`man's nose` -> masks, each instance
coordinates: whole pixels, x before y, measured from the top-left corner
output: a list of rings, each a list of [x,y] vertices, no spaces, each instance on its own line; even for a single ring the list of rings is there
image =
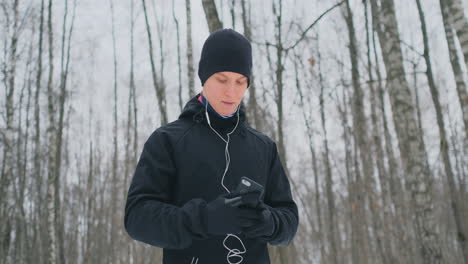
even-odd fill
[[[225,91],[225,94],[231,97],[235,95],[235,84],[233,82],[229,82]]]

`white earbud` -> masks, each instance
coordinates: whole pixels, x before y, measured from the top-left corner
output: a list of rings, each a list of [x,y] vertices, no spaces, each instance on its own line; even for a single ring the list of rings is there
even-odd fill
[[[206,110],[205,113],[207,120],[208,123],[211,127],[210,120],[209,116]]]

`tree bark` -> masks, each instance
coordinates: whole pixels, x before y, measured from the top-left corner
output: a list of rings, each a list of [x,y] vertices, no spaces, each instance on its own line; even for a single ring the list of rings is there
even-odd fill
[[[94,196],[93,180],[94,176],[93,172],[94,172],[93,162],[94,158],[93,146],[93,142],[94,141],[90,140],[89,145],[88,173],[87,175],[85,196],[86,198],[84,210],[85,210],[86,222],[85,239],[83,257],[84,263],[91,263],[92,257],[92,237],[91,237],[93,225],[93,220],[95,216],[92,214],[94,205],[93,206]]]
[[[58,119],[55,154],[55,181],[56,195],[55,206],[57,214],[56,222],[58,235],[58,257],[60,263],[65,263],[65,254],[64,221],[63,219],[65,214],[60,214],[61,211],[60,188],[62,153],[62,144],[64,125],[64,113],[67,94],[67,82],[70,59],[71,43],[76,11],[76,0],[73,1],[73,11],[69,29],[66,28],[68,12],[68,0],[66,0],[65,5],[64,17],[62,30],[61,57],[60,89],[58,99],[58,112],[59,116]]]
[[[319,75],[320,95],[319,100],[320,104],[321,126],[322,126],[323,138],[324,150],[323,154],[325,170],[326,198],[327,196],[327,211],[328,223],[327,227],[328,231],[330,246],[330,254],[331,263],[338,264],[338,251],[339,235],[336,229],[336,222],[337,224],[336,215],[335,196],[333,192],[333,184],[331,166],[329,158],[329,152],[327,135],[325,113],[325,109],[324,92],[325,87],[321,71],[321,58],[319,53],[318,59],[319,63]]]
[[[340,115],[341,123],[343,130],[343,134],[342,136],[344,141],[345,155],[345,171],[347,182],[346,186],[348,194],[347,201],[347,208],[348,206],[347,215],[350,219],[347,223],[346,227],[350,226],[350,239],[351,263],[359,263],[360,259],[360,243],[363,231],[362,230],[362,225],[359,221],[358,217],[362,210],[356,204],[357,196],[355,179],[356,175],[355,170],[353,170],[353,159],[352,150],[353,146],[351,136],[351,129],[348,123],[348,112],[346,103],[337,102],[337,108]],[[342,91],[343,102],[347,101],[346,91],[344,88]]]
[[[235,20],[236,22],[235,16],[236,0],[231,0],[227,3],[229,4],[229,8],[231,16],[232,24],[232,29],[235,30],[236,30],[235,23],[236,23]]]
[[[20,203],[22,224],[22,228],[24,231],[20,237],[22,241],[21,241],[22,255],[19,262],[25,263],[29,263],[33,262],[33,249],[35,246],[34,242],[31,242],[32,232],[34,232],[34,227],[30,227],[31,220],[34,215],[31,204],[30,203],[29,208],[25,209],[24,200],[28,197],[26,191],[32,191],[32,181],[30,181],[26,178],[28,165],[29,154],[28,150],[30,124],[31,120],[29,116],[31,105],[31,101],[32,93],[31,89],[33,85],[33,71],[30,67],[33,63],[33,43],[31,41],[28,58],[28,75],[27,79],[28,95],[26,110],[26,126],[25,143],[22,152],[24,154],[22,164],[26,164],[22,168],[22,179],[20,192],[21,198]],[[34,27],[31,35],[35,36],[36,29]]]
[[[306,114],[309,112],[306,108],[304,100],[304,93],[301,86],[301,81],[299,77],[299,71],[298,64],[301,60],[301,57],[297,54],[295,54],[294,67],[295,65],[295,76],[296,88],[299,94],[301,111],[303,115],[304,120],[306,127],[306,132],[308,140],[308,144],[311,155],[311,160],[314,177],[315,195],[316,217],[318,225],[316,233],[318,242],[320,244],[321,260],[324,261],[326,256],[325,251],[323,236],[322,230],[323,230],[321,207],[320,200],[320,194],[318,176],[319,172],[318,171],[317,161],[315,151],[313,131],[312,124],[313,119]],[[302,201],[307,217],[307,219],[312,229],[314,229],[313,221],[313,217],[309,213],[309,208],[308,203]]]
[[[415,114],[412,98],[405,75],[402,52],[400,45],[398,27],[395,13],[393,0],[382,0],[380,9],[378,9],[376,0],[372,0],[372,11],[379,22],[378,33],[387,72],[387,84],[389,89],[390,98],[397,135],[401,157],[408,184],[412,194],[412,202],[415,213],[414,223],[420,239],[421,256],[422,256],[424,263],[441,263],[443,260],[440,243],[439,235],[436,231],[430,181],[428,178],[429,173],[426,166],[424,158],[423,142],[418,134],[417,123],[414,118]]]
[[[456,31],[458,38],[464,57],[465,63],[468,69],[468,19],[465,15],[463,5],[461,0],[442,0],[441,3],[444,2],[443,4],[450,10],[451,15],[448,17],[453,27]]]
[[[222,28],[223,28],[223,25],[221,21],[218,16],[218,14],[214,0],[202,0],[202,3],[206,18],[208,26],[210,33]]]
[[[275,33],[276,41],[275,45],[276,51],[276,64],[275,75],[276,73],[275,86],[276,90],[275,99],[278,115],[277,127],[279,144],[278,145],[278,151],[285,167],[288,172],[287,160],[284,142],[283,125],[283,76],[284,68],[283,61],[284,53],[283,55],[282,22],[282,11],[283,9],[282,0],[279,0],[279,4],[278,8],[273,2],[273,11],[275,19],[276,19],[275,23],[276,35]],[[279,8],[279,10],[276,9]]]
[[[190,0],[186,0],[186,9],[187,31],[186,35],[187,41],[187,64],[188,78],[189,98],[191,98],[195,95],[194,82],[194,77],[193,56],[192,33],[191,11],[191,2]]]
[[[17,63],[17,55],[19,28],[18,30],[20,19],[18,13],[19,0],[15,0],[12,5],[13,13],[13,30],[11,38],[9,54],[5,52],[5,56],[9,55],[8,63],[5,63],[3,71],[6,91],[6,100],[5,104],[6,108],[6,125],[5,129],[2,133],[4,147],[3,150],[3,155],[2,168],[0,178],[0,208],[0,223],[8,223],[5,225],[0,227],[0,237],[2,238],[0,241],[0,261],[6,261],[8,258],[8,253],[11,241],[11,233],[12,229],[9,224],[11,216],[10,210],[8,207],[10,185],[13,178],[14,171],[13,164],[15,164],[13,155],[14,135],[16,129],[14,126],[14,115],[15,109],[14,104],[15,78]],[[5,36],[5,43],[8,43],[7,38]],[[7,30],[9,27],[9,23],[7,20]]]
[[[56,100],[53,89],[53,73],[54,67],[53,58],[53,40],[52,17],[52,0],[49,0],[48,9],[48,26],[49,60],[49,73],[47,86],[48,108],[48,112],[49,122],[47,130],[49,146],[48,157],[48,165],[47,196],[47,203],[48,221],[47,225],[48,229],[48,246],[47,250],[48,254],[48,263],[53,264],[58,263],[58,259],[59,254],[58,250],[58,236],[57,232],[58,212],[57,204],[56,200],[59,199],[57,186],[56,184],[57,180],[56,169],[56,157],[57,129],[55,125],[56,120],[55,116],[56,110],[54,106],[56,105]]]
[[[276,68],[275,72],[276,76],[275,85],[276,92],[274,100],[276,104],[278,115],[277,127],[278,135],[277,139],[278,141],[278,152],[287,176],[290,175],[287,162],[286,151],[284,143],[283,124],[283,102],[282,98],[283,94],[283,73],[284,69],[283,60],[282,27],[282,13],[283,5],[282,0],[279,0],[278,7],[273,1],[272,7],[275,20],[276,42],[275,46],[276,48]],[[281,263],[297,263],[296,256],[293,252],[294,246],[294,241],[289,247],[277,247],[277,252],[279,256]],[[293,180],[289,178],[291,182]]]
[[[118,163],[119,157],[119,151],[117,141],[119,124],[118,123],[118,86],[117,82],[118,70],[118,66],[115,33],[115,26],[114,9],[113,0],[109,0],[111,17],[112,33],[113,66],[113,71],[114,75],[113,82],[114,93],[113,130],[113,151],[112,155],[111,182],[111,198],[110,202],[111,206],[111,210],[109,230],[109,251],[110,262],[114,264],[116,255],[119,250],[117,247],[119,239],[117,235],[118,225],[118,221],[120,223],[117,212],[118,196],[118,181],[117,172],[119,169]]]
[[[15,236],[13,243],[14,244],[11,255],[12,262],[17,263],[24,263],[26,256],[26,248],[25,244],[27,241],[27,232],[26,215],[24,206],[25,192],[25,184],[27,160],[28,153],[21,148],[27,147],[29,122],[28,118],[29,110],[30,95],[31,79],[28,73],[32,58],[32,42],[29,46],[27,60],[23,78],[24,82],[21,89],[19,99],[17,125],[18,129],[17,133],[16,150],[16,158],[15,156],[17,170],[14,181],[12,181],[13,199],[17,205],[14,211],[14,232]],[[25,92],[26,86],[28,89],[26,112],[27,116],[25,120],[27,126],[23,133],[22,118],[23,100],[25,96]],[[34,28],[32,34],[34,37]]]
[[[33,170],[36,175],[34,178],[36,189],[34,220],[35,223],[33,232],[33,236],[34,250],[31,254],[32,258],[38,261],[38,263],[44,263],[43,256],[45,250],[44,247],[44,232],[42,227],[42,219],[44,219],[43,201],[42,182],[41,154],[42,152],[40,143],[41,127],[39,101],[39,97],[41,88],[43,44],[44,24],[44,0],[41,0],[39,31],[38,54],[37,65],[36,86],[34,101],[34,118],[35,122],[34,149],[34,161]]]
[[[256,87],[254,81],[255,77],[254,75],[254,71],[252,68],[252,72],[250,76],[250,81],[249,79],[250,84],[248,88],[249,96],[247,111],[248,118],[250,125],[251,125],[258,130],[264,130],[261,126],[261,122],[259,121],[260,117],[257,101],[256,94]],[[245,37],[250,41],[252,41],[251,21],[250,18],[250,1],[248,7],[246,7],[245,0],[242,0],[241,4],[242,10],[242,17],[244,32]]]
[[[454,74],[455,82],[462,114],[464,125],[464,130],[465,134],[464,139],[464,152],[468,154],[468,90],[466,85],[464,81],[464,74],[460,64],[456,46],[455,43],[455,36],[453,31],[453,27],[451,23],[451,16],[449,8],[446,0],[439,0],[441,9],[444,27],[452,69]],[[463,158],[465,165],[468,164],[468,157]]]
[[[465,264],[468,264],[468,247],[466,229],[465,224],[466,222],[462,215],[462,207],[459,200],[458,191],[456,187],[455,181],[449,154],[449,144],[445,127],[445,122],[442,111],[442,107],[439,98],[439,92],[436,86],[435,81],[433,76],[429,44],[428,36],[425,19],[424,12],[422,8],[420,0],[416,0],[421,24],[424,46],[424,57],[426,64],[426,74],[428,78],[428,82],[436,113],[440,139],[440,150],[442,155],[445,172],[447,178],[449,190],[450,202],[454,215],[455,225],[457,232],[457,240],[463,253]]]
[[[353,111],[353,116],[354,136],[359,152],[359,156],[363,169],[364,180],[363,184],[357,182],[358,193],[363,195],[362,204],[358,205],[369,208],[371,213],[371,218],[374,228],[377,251],[381,261],[385,264],[389,258],[388,254],[386,251],[389,247],[384,235],[382,222],[380,218],[380,214],[376,210],[378,198],[374,192],[375,181],[374,180],[373,159],[371,153],[371,149],[367,141],[368,137],[367,132],[367,123],[364,111],[364,101],[363,103],[364,94],[359,81],[360,75],[358,61],[358,50],[352,12],[350,7],[349,0],[346,0],[346,5],[344,6],[345,18],[348,28],[350,57],[352,69],[351,69],[353,89],[352,107]],[[366,263],[370,257],[370,244],[363,241],[360,263]],[[363,214],[364,219],[367,216]]]
[[[175,13],[175,9],[174,4],[175,6],[174,0],[172,2],[172,13],[175,25],[176,25],[177,46],[177,55],[178,71],[178,75],[179,87],[178,91],[179,107],[181,113],[183,109],[183,108],[182,87],[182,70],[181,59],[180,44],[180,40],[179,23]]]
[[[382,208],[383,214],[383,224],[381,231],[385,234],[390,234],[382,238],[385,245],[386,256],[384,256],[383,263],[388,263],[386,262],[394,263],[399,262],[394,253],[394,241],[391,235],[391,221],[393,220],[394,216],[391,211],[391,204],[389,200],[389,181],[388,172],[384,165],[385,157],[382,142],[381,133],[382,135],[380,120],[378,116],[377,97],[374,84],[373,66],[371,56],[371,43],[370,30],[367,1],[364,0],[365,22],[366,33],[367,57],[367,63],[369,83],[368,87],[370,92],[371,117],[372,127],[372,131],[371,133],[375,149],[377,172],[380,184]]]
[[[152,71],[153,83],[156,93],[159,108],[161,115],[161,125],[167,124],[168,122],[166,103],[165,89],[161,85],[159,78],[157,77],[155,65],[154,60],[153,49],[151,29],[149,24],[147,12],[146,4],[145,0],[142,0],[143,8],[145,19],[147,35],[148,35],[150,60],[151,66]]]
[[[390,133],[389,122],[387,118],[387,114],[384,97],[385,97],[385,93],[382,75],[378,64],[376,62],[377,88],[377,96],[384,133],[385,153],[387,157],[387,163],[389,174],[389,186],[390,196],[393,206],[394,206],[397,219],[396,232],[399,239],[397,243],[403,259],[398,261],[405,263],[411,263],[418,262],[417,260],[412,258],[417,254],[414,254],[415,248],[411,243],[411,234],[414,234],[413,225],[406,223],[409,219],[408,214],[409,208],[407,205],[405,197],[408,195],[405,187],[402,183],[400,177],[401,166],[395,156],[393,148],[392,139]],[[375,12],[372,12],[372,43],[374,54],[373,53],[374,59],[378,63],[379,59],[377,52],[376,32],[379,26]]]

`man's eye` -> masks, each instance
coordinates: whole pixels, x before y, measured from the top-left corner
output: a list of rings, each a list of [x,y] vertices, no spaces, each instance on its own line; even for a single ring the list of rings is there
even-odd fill
[[[228,81],[225,79],[218,79],[218,81],[222,83],[226,83]]]

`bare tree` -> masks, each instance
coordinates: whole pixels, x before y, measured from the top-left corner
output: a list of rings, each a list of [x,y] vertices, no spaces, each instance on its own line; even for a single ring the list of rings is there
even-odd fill
[[[187,34],[186,32],[187,44],[187,62],[188,82],[189,94],[189,98],[191,98],[196,95],[195,94],[194,85],[194,78],[193,57],[192,32],[191,11],[191,2],[190,0],[186,0],[185,4],[186,6]]]
[[[374,191],[375,182],[373,176],[373,160],[370,147],[367,143],[367,123],[365,115],[363,102],[364,94],[359,81],[360,75],[359,71],[358,58],[359,57],[355,32],[352,12],[350,7],[349,0],[347,0],[346,3],[345,18],[348,28],[350,42],[349,46],[350,52],[352,80],[354,90],[353,93],[353,113],[354,135],[359,151],[359,155],[363,168],[364,180],[363,185],[365,192],[363,203],[367,205],[371,212],[372,221],[374,226],[375,237],[377,244],[377,251],[382,262],[385,263],[388,258],[386,250],[389,246],[383,234],[383,226],[381,222],[380,216],[376,209],[377,201],[378,199]],[[364,249],[369,250],[367,245],[364,244]],[[358,189],[362,185],[358,182]],[[364,263],[362,260],[360,263]],[[363,215],[364,218],[367,216]]]
[[[387,117],[387,113],[385,101],[384,81],[380,70],[379,63],[378,48],[376,38],[376,32],[379,26],[379,22],[375,16],[375,13],[372,13],[372,39],[373,55],[375,63],[375,70],[377,78],[377,102],[382,122],[384,134],[384,143],[385,153],[387,157],[387,164],[389,175],[389,184],[390,196],[396,215],[398,225],[395,225],[398,239],[397,243],[403,255],[403,259],[408,263],[417,262],[416,254],[412,254],[415,248],[411,243],[411,235],[414,233],[413,226],[409,221],[408,213],[410,209],[406,202],[407,191],[405,185],[403,185],[400,179],[400,173],[401,167],[395,155],[393,148],[393,143],[389,126],[390,122]]]
[[[313,119],[310,115],[306,108],[306,104],[304,99],[307,98],[302,90],[301,80],[299,76],[299,69],[298,65],[301,61],[301,57],[296,53],[294,57],[295,74],[295,78],[296,88],[299,94],[300,104],[302,110],[304,121],[306,126],[307,138],[308,136],[309,149],[311,153],[311,159],[314,178],[315,194],[315,200],[314,200],[316,209],[317,229],[317,240],[320,245],[320,253],[321,259],[323,262],[326,258],[326,256],[323,235],[322,210],[320,200],[320,193],[318,175],[319,173],[315,148],[314,143],[314,133],[312,125]],[[309,212],[308,204],[303,202],[304,209],[306,210],[307,218],[309,221],[311,226],[313,227],[313,219]],[[313,72],[312,68],[314,64],[310,63],[310,69],[311,75]],[[309,99],[307,103],[310,107],[311,103],[310,97],[308,97]],[[301,62],[302,70],[304,67]],[[305,83],[309,86],[308,82]]]
[[[232,25],[232,29],[236,30],[235,23],[236,25],[235,20],[236,16],[235,13],[236,1],[234,0],[232,0],[228,2],[229,6],[230,13],[231,15]]]
[[[178,70],[179,88],[178,92],[179,104],[179,108],[181,112],[183,108],[182,88],[182,79],[181,66],[182,68],[181,61],[180,42],[180,40],[179,23],[175,13],[175,7],[174,0],[172,2],[172,13],[175,25],[176,25],[177,46],[177,52]]]
[[[27,59],[23,79],[24,81],[21,89],[19,102],[17,124],[18,129],[17,132],[16,155],[16,162],[17,172],[13,181],[12,180],[13,198],[16,204],[14,222],[14,245],[12,248],[11,258],[13,263],[25,263],[26,261],[28,249],[26,243],[28,242],[27,238],[28,232],[26,215],[24,202],[27,197],[26,188],[26,171],[28,154],[27,147],[29,140],[29,113],[30,105],[32,80],[30,67],[32,63],[33,43],[29,43]],[[25,89],[27,88],[26,118],[25,119],[26,126],[23,133],[22,111],[23,107],[23,100],[25,96]],[[35,31],[33,27],[32,35],[34,36]]]
[[[353,179],[356,178],[356,166],[353,166],[353,159],[356,160],[353,156],[353,141],[351,127],[348,120],[348,97],[346,93],[347,89],[342,89],[342,104],[339,100],[338,91],[335,89],[336,105],[337,109],[340,115],[341,125],[343,129],[342,137],[344,141],[345,155],[345,171],[347,183],[346,184],[346,188],[348,193],[347,200],[347,211],[346,215],[350,220],[345,222],[347,229],[352,229],[347,231],[349,237],[348,242],[351,253],[351,257],[352,263],[358,263],[359,259],[361,243],[364,239],[363,225],[359,221],[359,215],[362,215],[363,208],[360,203],[357,202],[356,181]],[[343,72],[343,64],[340,62],[340,72]],[[324,95],[320,95],[321,100],[324,100]],[[324,116],[324,110],[321,111],[321,116]],[[320,77],[322,83],[324,77]],[[337,239],[338,242],[341,242],[341,239]],[[323,89],[323,84],[319,87]],[[330,158],[328,158],[328,163],[330,163]],[[325,167],[327,161],[325,159]],[[343,241],[345,245],[347,241]],[[344,85],[344,80],[341,81]],[[338,231],[336,235],[340,234]],[[325,108],[321,106],[321,109]],[[338,214],[335,211],[334,214]]]
[[[33,170],[36,174],[35,181],[36,190],[35,207],[34,219],[35,227],[33,233],[33,243],[38,246],[33,247],[33,252],[31,252],[32,259],[38,260],[39,263],[43,263],[44,245],[43,241],[45,236],[43,228],[41,228],[41,219],[44,219],[44,210],[40,210],[43,208],[43,199],[42,184],[43,184],[41,164],[41,154],[42,152],[40,142],[41,125],[39,106],[39,93],[41,89],[42,67],[43,44],[44,26],[44,0],[41,0],[40,14],[39,31],[39,36],[37,65],[36,86],[34,101],[34,118],[35,122],[34,149],[34,161]]]
[[[118,116],[117,112],[118,98],[118,86],[117,81],[118,71],[118,67],[115,33],[115,28],[114,7],[113,0],[109,0],[111,17],[112,33],[113,64],[113,71],[114,75],[113,86],[114,97],[113,126],[113,145],[112,162],[111,197],[110,218],[109,232],[110,234],[108,243],[110,248],[110,262],[114,263],[117,250],[116,247],[118,238],[116,233],[118,229],[117,227],[120,222],[116,212],[121,211],[117,209],[118,201],[117,194],[120,193],[117,189],[118,187],[118,179],[117,175],[118,167],[119,151],[117,142],[118,132]]]
[[[64,17],[62,30],[61,53],[61,63],[60,82],[59,86],[60,88],[58,100],[59,113],[58,122],[57,139],[56,157],[55,161],[57,163],[55,167],[56,171],[55,175],[56,175],[57,194],[58,194],[60,189],[60,182],[62,155],[62,144],[64,125],[64,115],[67,92],[67,84],[70,62],[71,40],[74,27],[76,4],[76,0],[73,0],[73,11],[70,25],[68,30],[66,29],[68,12],[68,0],[66,0],[64,8]],[[64,225],[63,214],[59,214],[58,223],[58,240],[60,248],[59,251],[59,259],[61,263],[65,262],[64,235]],[[60,196],[57,195],[56,208],[61,212],[61,203]]]
[[[366,31],[366,38],[367,50],[366,55],[367,59],[368,87],[370,94],[371,116],[372,128],[371,137],[373,141],[376,156],[375,160],[377,168],[377,172],[380,184],[381,196],[381,207],[383,210],[383,225],[379,230],[375,230],[375,232],[382,232],[385,234],[391,234],[392,229],[390,221],[394,220],[394,216],[391,211],[391,203],[389,200],[389,175],[384,163],[385,161],[385,157],[382,142],[381,133],[382,135],[381,126],[381,122],[378,113],[377,96],[374,81],[373,67],[371,53],[371,38],[370,34],[371,28],[369,25],[368,6],[366,0],[364,0],[365,23]],[[385,236],[384,238],[380,237],[384,241],[386,254],[382,260],[383,263],[388,263],[401,262],[397,258],[393,251],[394,245],[394,240],[392,236]],[[400,252],[404,252],[403,248],[399,248]]]
[[[467,238],[465,223],[463,218],[457,189],[455,185],[455,181],[449,154],[449,144],[446,131],[445,130],[445,123],[442,111],[442,107],[439,98],[439,92],[436,86],[433,74],[431,60],[428,36],[425,19],[424,12],[422,8],[420,0],[416,0],[421,24],[424,46],[424,57],[426,64],[426,73],[428,80],[431,94],[436,112],[438,126],[440,139],[440,148],[443,160],[444,168],[448,183],[450,199],[456,225],[457,234],[457,239],[463,253],[465,264],[468,264],[468,244],[466,240]]]
[[[443,258],[440,247],[439,236],[436,230],[433,208],[430,179],[428,179],[428,174],[423,147],[423,143],[418,135],[417,123],[414,118],[415,114],[412,98],[405,75],[399,38],[398,26],[395,13],[393,0],[382,0],[379,8],[377,4],[377,0],[371,0],[373,16],[378,22],[379,27],[377,29],[387,72],[387,86],[388,84],[393,115],[402,161],[407,182],[412,193],[412,204],[415,211],[414,225],[420,237],[421,255],[425,263],[441,263]]]
[[[278,117],[277,125],[278,137],[279,144],[278,145],[278,150],[282,161],[285,167],[288,168],[287,164],[287,160],[285,148],[284,144],[283,123],[283,77],[284,67],[283,62],[284,56],[282,31],[283,13],[283,4],[282,0],[279,1],[277,6],[273,0],[272,8],[275,20],[275,40],[276,42],[274,46],[276,49],[276,56],[275,79],[275,101],[277,109]]]
[[[48,138],[51,143],[48,153],[48,163],[47,196],[47,203],[48,221],[47,225],[48,229],[48,246],[47,250],[48,254],[48,263],[53,264],[58,262],[57,258],[59,254],[58,250],[59,250],[57,229],[58,215],[57,200],[59,199],[58,190],[56,170],[56,147],[57,136],[55,122],[56,122],[55,113],[56,112],[55,105],[55,99],[53,88],[53,73],[54,67],[53,58],[53,39],[52,16],[52,0],[49,0],[48,7],[48,33],[49,55],[49,73],[47,86],[48,108],[49,122],[47,130]]]
[[[156,93],[159,108],[161,115],[161,124],[167,124],[168,122],[166,102],[165,90],[160,81],[158,76],[157,76],[155,63],[154,62],[153,47],[151,30],[148,18],[147,10],[145,0],[142,0],[144,14],[145,16],[146,29],[148,37],[149,47],[149,51],[151,67],[152,71],[153,83]]]
[[[218,14],[214,0],[202,0],[202,3],[206,18],[208,25],[209,31],[212,32],[217,30],[223,28],[223,25],[221,21],[218,16]]]
[[[16,129],[14,126],[14,113],[15,109],[14,104],[15,78],[17,63],[17,55],[19,28],[20,19],[18,10],[19,0],[15,0],[12,5],[13,15],[13,31],[11,35],[11,41],[7,39],[8,34],[5,35],[5,41],[9,43],[9,47],[5,46],[5,54],[9,54],[8,62],[4,64],[4,69],[2,69],[4,76],[4,81],[6,93],[6,126],[4,131],[2,131],[2,144],[4,144],[3,153],[2,168],[0,178],[0,193],[2,194],[0,200],[0,221],[7,224],[0,228],[0,235],[2,238],[0,244],[0,261],[6,261],[11,241],[11,222],[10,218],[11,210],[8,205],[9,195],[9,191],[14,172],[14,159],[13,155],[14,147],[14,134]],[[7,18],[7,27],[11,26],[10,25],[8,10],[6,4],[2,8],[4,13]]]
[[[465,14],[463,5],[461,0],[447,0],[445,1],[440,1],[442,7],[443,4],[442,9],[448,9],[450,13],[450,17],[449,15],[448,18],[453,27],[456,31],[458,38],[464,57],[466,66],[468,67],[468,19]]]
[[[261,122],[260,121],[260,115],[257,102],[256,93],[256,88],[254,79],[254,70],[252,70],[249,81],[250,82],[249,87],[249,97],[247,110],[248,118],[250,124],[257,129],[261,130],[264,129],[260,127]],[[242,10],[242,17],[244,32],[245,37],[250,41],[252,41],[251,23],[250,16],[250,1],[249,3],[249,7],[246,7],[245,0],[242,0],[241,4]]]
[[[452,69],[454,74],[456,87],[461,108],[465,130],[464,144],[465,152],[468,153],[468,90],[466,85],[464,81],[464,75],[460,64],[456,46],[456,41],[453,26],[451,22],[452,16],[446,1],[444,0],[439,0],[442,13],[442,16],[444,27]],[[468,162],[468,158],[464,158],[464,163]]]
[[[321,125],[323,136],[323,145],[324,149],[323,156],[325,171],[325,187],[327,202],[327,209],[328,225],[327,223],[328,238],[330,245],[330,253],[331,263],[335,264],[339,263],[338,258],[338,244],[340,240],[339,235],[337,231],[336,208],[335,195],[333,192],[333,183],[330,159],[329,146],[326,127],[325,106],[325,86],[321,69],[321,55],[319,51],[318,55],[319,67],[319,81],[320,93],[319,97],[320,111]]]

